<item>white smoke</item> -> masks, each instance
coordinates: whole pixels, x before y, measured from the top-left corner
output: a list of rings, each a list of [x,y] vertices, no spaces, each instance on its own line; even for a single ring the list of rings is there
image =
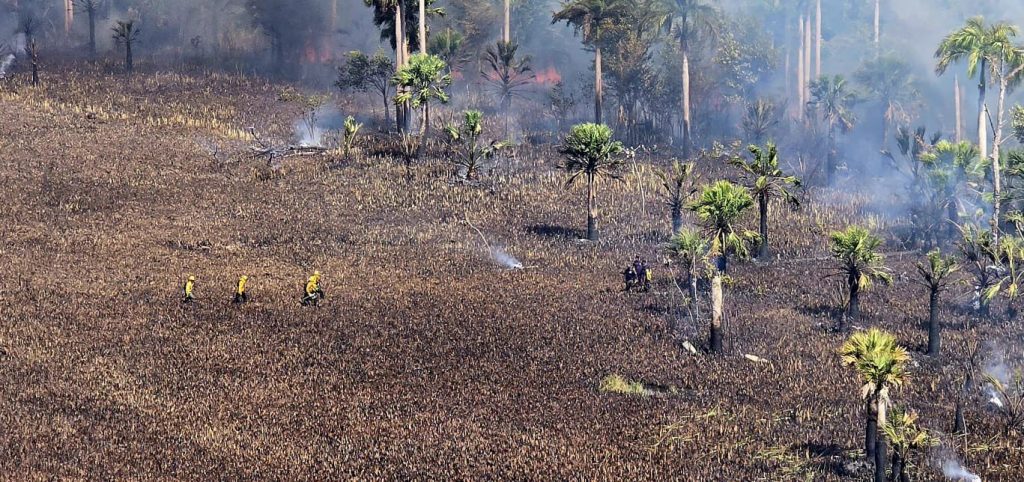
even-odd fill
[[[951,480],[963,482],[981,482],[982,480],[979,476],[966,469],[959,461],[951,457],[942,461],[942,469],[944,476]]]
[[[509,269],[523,269],[523,264],[516,258],[500,248],[493,247],[489,249],[491,257],[498,263]]]
[[[26,37],[24,33],[17,33],[9,41],[0,45],[0,71],[0,79],[6,78],[8,71],[15,61],[17,56],[25,52],[26,46]]]
[[[296,121],[293,127],[299,145],[305,147],[321,147],[322,143],[324,130],[320,127],[316,125],[308,125],[306,121],[301,119]]]

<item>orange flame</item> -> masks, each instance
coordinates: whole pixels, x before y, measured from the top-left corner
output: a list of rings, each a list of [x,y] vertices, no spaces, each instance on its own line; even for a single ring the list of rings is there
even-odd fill
[[[537,71],[534,77],[534,82],[538,84],[545,85],[549,84],[552,85],[559,82],[563,79],[560,74],[554,66],[551,66],[546,69]]]

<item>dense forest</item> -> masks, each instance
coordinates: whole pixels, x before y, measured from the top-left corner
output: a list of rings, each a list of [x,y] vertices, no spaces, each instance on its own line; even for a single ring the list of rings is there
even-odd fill
[[[247,453],[222,440],[208,443],[231,455],[190,454],[204,467],[229,466],[233,477],[321,477],[419,478],[671,477],[698,480],[949,480],[1015,480],[1024,461],[1024,343],[1020,312],[1024,254],[1024,1],[967,0],[0,0],[0,178],[33,187],[0,197],[12,210],[1,220],[17,228],[0,238],[22,255],[0,285],[1,313],[28,319],[58,312],[61,330],[88,326],[109,311],[135,325],[155,319],[183,361],[204,320],[219,320],[261,365],[313,380],[317,390],[284,392],[337,416],[324,436],[310,411],[270,408],[299,427],[274,436],[304,439],[316,451],[344,450],[313,463],[292,452]],[[128,246],[164,253],[176,268],[217,265],[264,253],[264,281],[315,269],[302,302],[321,301],[320,272],[352,282],[338,307],[280,309],[277,296],[244,319],[206,305],[109,307],[109,299],[163,298],[149,269],[161,271],[159,256],[124,256]],[[117,246],[97,241],[83,265],[100,274],[118,262],[145,265],[146,271],[108,277],[120,295],[69,305],[66,299],[95,294],[75,284],[67,298],[36,297],[27,260],[50,266],[45,237],[65,240],[53,250],[73,258],[75,235],[99,240],[121,212],[143,203],[155,210],[133,214],[142,234]],[[53,333],[0,329],[0,376],[20,380],[19,398],[34,390],[39,359],[16,346]],[[264,401],[257,374],[240,369],[253,397],[237,403],[218,390],[222,367],[204,367],[200,383],[222,403],[247,413]],[[61,472],[31,455],[32,428],[22,426],[2,440],[15,461],[40,475]],[[147,475],[196,478],[197,472],[156,464],[134,451],[123,469],[99,464],[84,475],[112,476],[144,467]],[[142,445],[162,447],[170,433],[197,431],[187,413],[145,426]],[[49,396],[0,405],[0,420],[45,406],[55,418],[80,411],[55,403]],[[108,379],[88,374],[86,400],[105,399]],[[286,342],[303,360],[273,359],[271,342]],[[108,350],[118,335],[75,344],[74,350]],[[191,212],[203,197],[220,206],[183,218],[161,210]],[[455,381],[443,389],[418,379],[420,371]],[[356,405],[363,386],[380,388],[382,398]],[[393,430],[379,440],[369,428],[380,419]],[[183,302],[192,303],[197,276],[188,275]],[[114,433],[121,434],[127,422],[98,416]],[[155,159],[148,146],[160,146],[176,164]],[[463,416],[446,419],[448,392]],[[430,428],[402,424],[419,416],[433,417]],[[510,416],[476,412],[502,402]],[[524,404],[553,408],[533,420]],[[162,361],[136,343],[138,360]],[[348,394],[344,409],[323,400]],[[159,375],[137,382],[166,388]],[[216,355],[246,365],[219,345]],[[92,338],[120,332],[106,324]],[[359,413],[349,426],[338,413]],[[520,435],[525,458],[514,457]],[[253,201],[254,191],[276,201]]]

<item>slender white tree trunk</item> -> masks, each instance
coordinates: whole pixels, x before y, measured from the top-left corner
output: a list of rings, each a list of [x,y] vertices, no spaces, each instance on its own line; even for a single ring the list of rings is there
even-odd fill
[[[955,115],[955,120],[956,124],[955,129],[955,139],[957,143],[962,142],[962,110],[961,93],[958,78],[958,76],[954,76],[954,93]]]
[[[810,100],[810,84],[813,79],[811,75],[812,73],[812,26],[809,12],[806,18],[805,39],[806,48],[805,53],[805,77],[804,94],[805,100]]]
[[[1000,157],[1003,128],[1006,95],[1008,79],[1008,75],[1006,62],[1002,61],[1000,67],[999,89],[995,131],[992,149],[994,192],[994,212],[993,212],[995,227],[993,230],[996,246],[998,246],[998,231],[1000,219],[1001,203],[1001,162]]]
[[[822,61],[821,62],[822,39],[822,13],[821,0],[817,0],[816,5],[816,17],[815,21],[816,25],[815,32],[815,79],[822,75],[821,67]]]
[[[874,43],[876,58],[880,52],[880,0],[875,0],[874,17]]]
[[[599,46],[595,48],[595,123],[602,124],[603,98],[602,58],[602,52]]]
[[[799,49],[797,55],[797,64],[798,118],[804,121],[805,107],[807,100],[804,96],[805,75],[804,64],[804,52],[806,47],[804,43],[804,31],[805,25],[804,18],[801,14],[799,18]]]
[[[688,48],[687,42],[684,38],[682,42],[682,95],[683,133],[683,153],[685,158],[689,158],[691,151],[692,136],[690,86],[690,78]]]
[[[510,28],[510,0],[504,0],[504,12],[503,35],[502,40],[506,43],[510,43],[511,39]]]
[[[425,8],[426,0],[419,0],[419,16],[418,20],[419,24],[418,38],[419,44],[419,52],[423,53],[427,52],[426,20],[426,10]]]

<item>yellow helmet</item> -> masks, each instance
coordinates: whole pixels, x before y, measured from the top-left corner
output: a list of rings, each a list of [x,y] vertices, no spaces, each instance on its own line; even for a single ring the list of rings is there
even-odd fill
[[[243,275],[239,278],[242,280],[247,280],[248,278],[248,276],[247,275]]]
[[[195,277],[193,276],[189,276],[188,281],[195,281]]]
[[[321,274],[319,271],[314,271],[313,277],[314,276],[318,277],[322,275]]]

